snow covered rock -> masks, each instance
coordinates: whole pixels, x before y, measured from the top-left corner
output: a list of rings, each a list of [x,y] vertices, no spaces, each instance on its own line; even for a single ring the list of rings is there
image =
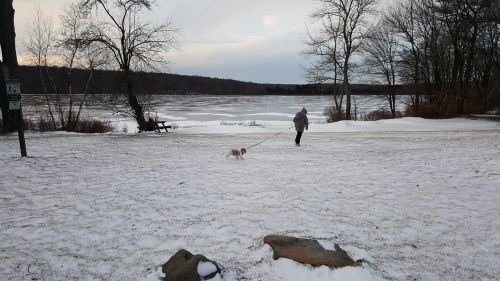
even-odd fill
[[[325,265],[332,268],[338,268],[348,266],[358,266],[360,264],[349,257],[347,253],[336,244],[335,245],[335,250],[325,250],[317,240],[307,239],[302,239],[293,237],[276,235],[269,235],[264,238],[264,242],[270,245],[274,252],[273,257],[275,260],[281,257],[291,259],[297,262],[314,266],[320,266]]]
[[[199,276],[202,280],[210,280],[216,276],[219,272],[220,271],[216,263],[210,261],[206,262],[200,261],[197,268],[197,272]]]
[[[165,281],[191,281],[210,280],[217,276],[220,276],[220,270],[218,266],[215,262],[208,260],[204,255],[194,255],[187,250],[181,249],[162,266],[162,272],[165,273]]]

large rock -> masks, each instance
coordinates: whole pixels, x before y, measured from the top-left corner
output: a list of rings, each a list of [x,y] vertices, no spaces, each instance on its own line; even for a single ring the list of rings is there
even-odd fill
[[[166,274],[165,281],[193,281],[210,280],[218,274],[220,274],[220,270],[218,266],[215,262],[211,261],[202,255],[194,255],[187,250],[181,249],[165,263],[162,267],[162,272]],[[199,270],[198,266],[200,262],[204,265],[200,273],[205,276],[201,276],[198,274]],[[209,268],[214,268],[214,272],[208,272],[207,269],[211,269]],[[214,266],[209,266],[203,263],[212,263]]]
[[[297,262],[314,266],[320,266],[325,265],[334,268],[338,268],[348,266],[358,266],[360,264],[349,257],[347,253],[336,244],[335,245],[335,250],[326,250],[321,246],[317,240],[305,239],[301,239],[293,237],[276,235],[269,235],[264,238],[264,242],[270,245],[274,252],[273,257],[275,260],[281,257],[291,259]]]

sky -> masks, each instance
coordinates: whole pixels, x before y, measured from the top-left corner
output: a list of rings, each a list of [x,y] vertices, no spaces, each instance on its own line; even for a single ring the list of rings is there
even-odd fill
[[[157,0],[157,5],[148,16],[148,20],[163,22],[170,18],[178,29],[180,46],[177,50],[170,51],[168,56],[170,64],[166,72],[181,74],[225,78],[262,83],[306,83],[303,67],[307,65],[307,61],[301,53],[304,48],[303,42],[306,35],[306,28],[313,22],[309,17],[316,5],[314,0]],[[73,0],[14,0],[18,53],[23,54],[23,44],[30,19],[39,5],[46,14],[51,16],[56,26],[62,11]]]

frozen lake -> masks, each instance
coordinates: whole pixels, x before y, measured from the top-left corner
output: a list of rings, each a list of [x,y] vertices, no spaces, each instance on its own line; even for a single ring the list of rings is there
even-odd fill
[[[217,121],[215,120],[228,121],[244,121],[248,120],[265,121],[289,121],[301,107],[306,107],[308,110],[308,117],[312,120],[325,120],[323,113],[325,108],[333,105],[333,98],[330,96],[195,96],[191,96],[162,96],[154,98],[154,103],[157,110],[158,117],[168,120]],[[355,96],[358,114],[382,108],[389,107],[385,97],[381,96]],[[400,110],[403,110],[403,103],[399,103]],[[353,101],[353,112],[354,110],[354,99]]]
[[[153,96],[152,101],[154,112],[160,119],[172,122],[184,121],[195,122],[208,122],[212,121],[225,122],[254,121],[258,122],[281,121],[290,121],[298,110],[304,106],[308,109],[308,117],[312,122],[320,123],[325,121],[324,111],[326,107],[333,105],[333,97],[329,96],[220,96],[198,95],[167,95],[165,96]],[[388,104],[384,96],[367,95],[369,96],[353,96],[353,114],[355,104],[358,115],[382,108],[388,108]],[[83,115],[88,118],[92,117],[107,118],[115,121],[124,119],[115,115],[105,108],[100,100],[89,98],[89,105]],[[45,109],[42,96],[29,96],[23,99],[25,116],[36,116],[42,113]],[[404,110],[404,104],[401,100],[398,104],[398,110]]]

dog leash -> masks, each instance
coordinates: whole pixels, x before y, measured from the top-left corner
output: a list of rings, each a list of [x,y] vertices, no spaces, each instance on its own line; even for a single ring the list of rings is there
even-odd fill
[[[285,131],[282,131],[275,134],[255,144],[246,148],[247,150],[251,148],[261,144],[270,139],[285,132],[294,127],[296,126],[294,125],[290,127]]]

